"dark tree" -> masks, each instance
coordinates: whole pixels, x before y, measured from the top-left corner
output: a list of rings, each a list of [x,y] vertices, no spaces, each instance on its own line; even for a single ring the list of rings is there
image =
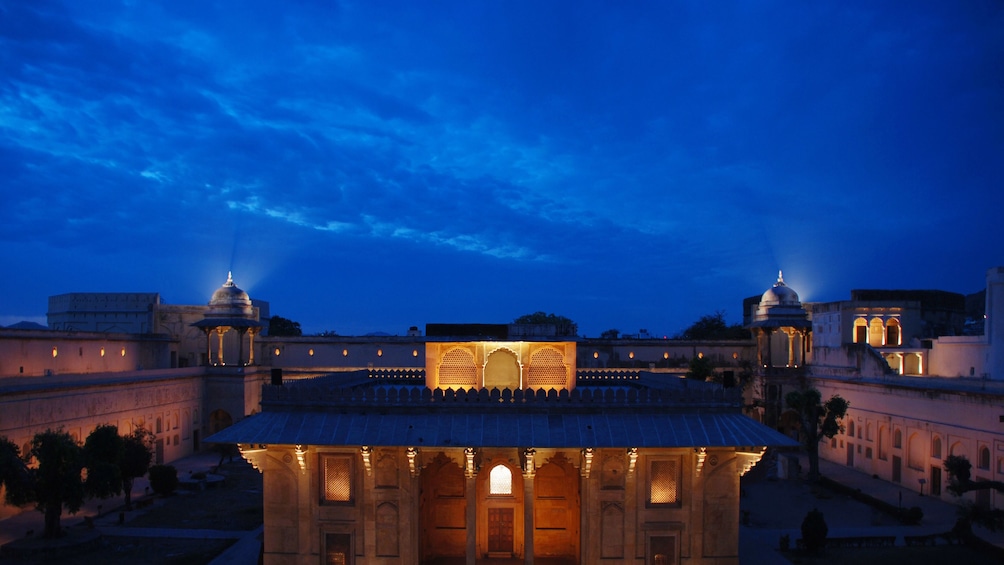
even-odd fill
[[[177,471],[175,467],[170,465],[155,465],[149,468],[149,478],[150,486],[154,492],[163,496],[168,496],[174,493],[178,484]]]
[[[149,469],[153,456],[152,449],[153,435],[142,427],[138,427],[132,433],[122,437],[123,443],[123,454],[119,465],[121,473],[123,489],[125,496],[125,502],[126,510],[132,510],[131,494],[134,480],[146,474]]]
[[[557,335],[571,337],[577,336],[577,324],[567,317],[557,315],[552,313],[548,314],[542,311],[539,311],[534,313],[521,316],[514,320],[513,324],[530,325],[538,325],[549,324],[555,326]]]
[[[718,311],[713,314],[703,316],[673,338],[679,340],[747,340],[751,337],[750,332],[739,324],[728,325],[725,321],[723,311]]]
[[[819,442],[826,438],[831,438],[844,429],[841,422],[850,404],[838,394],[823,402],[819,391],[810,387],[805,389],[791,392],[785,396],[786,405],[798,414],[801,423],[803,443],[807,450],[810,468],[809,473],[809,481],[816,481],[819,476]]]
[[[971,475],[972,465],[965,456],[950,455],[945,460],[944,467],[949,476],[949,483],[945,490],[956,496],[961,496],[968,492],[983,490],[993,490],[999,493],[1004,493],[1004,482],[987,480],[972,480]],[[964,508],[964,514],[960,517],[958,525],[967,533],[970,529],[970,524],[975,523],[983,526],[992,531],[1004,530],[1004,510],[981,508],[974,505],[970,505]]]
[[[37,468],[30,470],[33,489],[32,498],[38,510],[44,513],[44,538],[55,538],[61,535],[60,522],[63,506],[72,514],[76,513],[82,505],[85,497],[84,483],[81,478],[81,472],[84,466],[82,448],[66,431],[49,429],[35,435],[31,443],[30,455],[39,462]]]
[[[122,476],[120,464],[124,454],[124,440],[119,436],[117,427],[110,425],[99,425],[89,434],[84,443],[83,448],[84,463],[87,472],[84,484],[86,496],[104,499],[122,492]]]
[[[300,323],[278,316],[272,316],[269,320],[269,327],[268,332],[270,336],[298,337],[302,335],[302,331]]]
[[[15,506],[23,506],[31,502],[33,493],[30,472],[25,462],[21,457],[20,448],[6,437],[0,436],[0,484],[4,489],[4,499],[6,503]]]
[[[823,513],[815,508],[808,512],[801,525],[801,529],[802,539],[807,550],[812,553],[817,553],[822,549],[825,544],[828,533],[828,527],[825,521]]]
[[[689,363],[689,369],[685,376],[689,379],[693,379],[703,381],[711,381],[714,377],[714,366],[709,357],[694,356]]]

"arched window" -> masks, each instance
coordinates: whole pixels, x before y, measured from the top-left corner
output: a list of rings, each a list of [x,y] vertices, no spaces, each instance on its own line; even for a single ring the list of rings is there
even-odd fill
[[[892,318],[886,322],[886,344],[893,346],[898,346],[902,344],[902,337],[900,329],[900,325],[898,319]]]
[[[931,457],[939,459],[942,457],[942,444],[940,436],[934,436],[932,441]]]
[[[847,434],[852,437],[855,435],[855,422],[851,419],[848,424],[847,430]]]
[[[880,318],[874,318],[869,322],[868,339],[868,343],[873,347],[880,347],[885,345],[884,338],[885,340],[884,324]]]
[[[489,479],[489,495],[512,495],[512,471],[503,464],[499,464],[491,469]]]
[[[979,469],[988,470],[990,469],[990,449],[986,446],[981,446],[978,451],[978,455],[977,466]]]
[[[925,454],[923,451],[921,434],[917,433],[914,433],[909,436],[908,442],[907,457],[908,464],[912,469],[923,470],[925,466]]]
[[[854,320],[853,343],[867,343],[868,329],[867,321],[863,318],[858,318]]]
[[[893,436],[893,448],[902,448],[902,431],[899,429],[895,429]]]

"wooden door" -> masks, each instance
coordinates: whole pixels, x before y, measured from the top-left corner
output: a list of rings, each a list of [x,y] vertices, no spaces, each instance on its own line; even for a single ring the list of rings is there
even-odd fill
[[[489,554],[504,553],[511,554],[513,550],[514,530],[514,512],[513,508],[488,508],[488,546]]]

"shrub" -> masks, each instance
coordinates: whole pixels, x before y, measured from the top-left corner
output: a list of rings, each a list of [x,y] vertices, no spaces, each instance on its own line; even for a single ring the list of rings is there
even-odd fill
[[[170,465],[155,465],[150,467],[149,472],[149,479],[150,485],[154,492],[163,496],[168,496],[174,493],[178,485],[177,471],[175,467]]]
[[[916,506],[914,506],[907,509],[902,509],[902,513],[900,519],[904,524],[911,525],[919,525],[923,518],[923,512],[921,508]]]
[[[807,550],[812,553],[816,553],[824,546],[828,532],[828,527],[824,519],[823,513],[817,509],[813,509],[807,513],[801,525],[802,538]]]

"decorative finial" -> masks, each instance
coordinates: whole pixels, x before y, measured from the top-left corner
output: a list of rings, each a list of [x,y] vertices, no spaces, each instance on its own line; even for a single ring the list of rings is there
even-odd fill
[[[783,275],[781,270],[779,269],[778,279],[776,284],[775,286],[781,285],[785,285],[784,281],[783,280]]]
[[[225,284],[229,286],[233,286],[234,284],[232,278],[232,271],[228,271],[228,278]]]

